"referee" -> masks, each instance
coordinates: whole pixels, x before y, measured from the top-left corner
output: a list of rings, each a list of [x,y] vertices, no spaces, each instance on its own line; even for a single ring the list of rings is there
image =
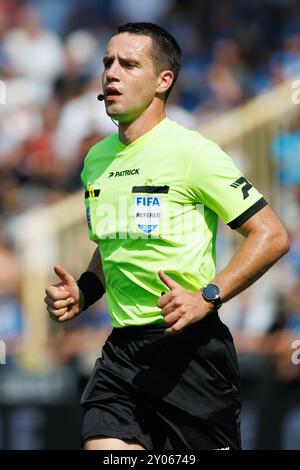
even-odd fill
[[[181,50],[174,38],[159,26],[149,23],[129,23],[118,28],[118,32],[109,41],[104,55],[103,90],[107,114],[118,123],[118,131],[93,146],[86,157],[82,173],[89,237],[98,244],[89,265],[78,281],[58,265],[54,266],[60,282],[47,288],[45,300],[51,318],[59,322],[69,321],[106,293],[113,329],[94,368],[81,400],[84,416],[81,440],[84,450],[163,449],[167,440],[175,450],[240,449],[240,401],[238,365],[231,334],[219,317],[218,312],[222,304],[248,287],[289,250],[289,240],[285,229],[263,197],[234,165],[232,161],[216,144],[168,119],[164,110],[166,101],[181,69]],[[218,217],[245,238],[225,270],[215,275],[215,251]]]

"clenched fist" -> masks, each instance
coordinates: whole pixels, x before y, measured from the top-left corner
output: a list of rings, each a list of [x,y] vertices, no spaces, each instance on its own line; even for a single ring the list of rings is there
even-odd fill
[[[53,269],[59,278],[62,281],[45,289],[46,295],[44,300],[47,305],[47,309],[51,318],[56,321],[62,322],[70,320],[79,314],[82,310],[83,300],[81,292],[74,278],[60,266],[56,265]]]

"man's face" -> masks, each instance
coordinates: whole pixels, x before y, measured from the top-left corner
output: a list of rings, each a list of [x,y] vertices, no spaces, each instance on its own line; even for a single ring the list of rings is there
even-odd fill
[[[152,39],[147,36],[124,33],[120,33],[112,37],[107,46],[103,60],[104,64],[104,70],[102,78],[103,87],[105,98],[106,111],[109,116],[119,121],[124,123],[133,121],[142,114],[152,101],[155,95],[159,80],[159,76],[155,73],[152,56]]]

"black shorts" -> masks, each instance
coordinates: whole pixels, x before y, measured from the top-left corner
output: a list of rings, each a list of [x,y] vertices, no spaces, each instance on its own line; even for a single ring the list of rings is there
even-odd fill
[[[81,404],[84,408],[83,426],[81,439],[82,443],[89,438],[103,436],[137,441],[148,450],[163,450],[167,443],[174,450],[194,450],[227,448],[240,450],[240,409],[238,364],[232,338],[228,329],[220,320],[218,315],[215,311],[201,321],[172,336],[168,336],[164,332],[166,325],[162,324],[114,329],[104,345],[101,358],[97,359],[93,372],[81,399]]]

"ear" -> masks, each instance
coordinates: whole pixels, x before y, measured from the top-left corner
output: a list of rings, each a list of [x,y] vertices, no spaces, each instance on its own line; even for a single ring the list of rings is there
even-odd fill
[[[166,92],[169,89],[173,82],[174,78],[173,72],[170,70],[165,70],[161,72],[158,79],[158,85],[156,91],[156,93],[162,94]]]

